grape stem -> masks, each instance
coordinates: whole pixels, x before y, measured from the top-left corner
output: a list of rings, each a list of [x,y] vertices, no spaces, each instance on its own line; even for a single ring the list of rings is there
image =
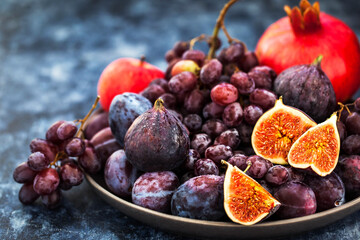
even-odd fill
[[[193,48],[195,44],[197,41],[201,41],[205,39],[206,39],[206,35],[205,34],[201,34],[201,35],[190,40],[189,45],[189,50],[193,50]]]
[[[216,42],[217,37],[220,29],[224,24],[224,19],[226,14],[228,10],[232,5],[238,1],[239,0],[230,0],[229,2],[225,4],[222,10],[221,10],[216,22],[211,39],[211,46],[208,53],[207,59],[209,59],[213,58],[215,52]]]
[[[57,161],[61,159],[64,159],[68,157],[66,153],[63,151],[61,151],[57,153],[54,159],[50,164],[50,166],[56,166]]]
[[[349,106],[355,105],[352,103],[348,104],[344,104],[340,102],[338,102],[338,104],[340,107],[341,108],[337,111],[335,112],[339,113],[338,120],[339,121],[340,121],[341,115],[341,114],[344,109],[345,108],[349,114],[350,116],[352,113],[349,108]]]
[[[250,161],[245,162],[247,163],[247,167],[246,168],[243,172],[245,173],[249,170],[250,166],[251,168],[252,162]]]
[[[83,135],[84,127],[86,126],[84,126],[87,120],[95,109],[99,101],[100,97],[101,96],[97,96],[97,98],[95,100],[94,105],[93,103],[92,107],[85,117],[82,119],[78,121],[81,122],[80,128],[79,129],[75,136],[76,137],[81,137]]]

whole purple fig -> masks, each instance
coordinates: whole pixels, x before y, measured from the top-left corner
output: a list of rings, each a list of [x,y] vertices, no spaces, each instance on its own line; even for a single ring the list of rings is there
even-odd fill
[[[141,115],[137,118],[135,120],[128,130],[125,136],[125,150],[128,160],[138,169],[146,172],[153,171],[169,171],[181,165],[186,159],[189,150],[190,142],[186,129],[179,119],[175,116],[163,106],[163,101],[160,97],[154,104],[154,107]]]

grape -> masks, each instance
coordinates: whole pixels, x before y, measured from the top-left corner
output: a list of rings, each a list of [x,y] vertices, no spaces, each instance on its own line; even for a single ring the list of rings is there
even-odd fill
[[[21,188],[19,192],[19,199],[21,203],[26,204],[30,204],[37,200],[39,196],[34,190],[33,188],[33,184],[31,183],[25,183]]]
[[[50,163],[50,161],[43,153],[39,152],[35,152],[31,154],[30,155],[28,159],[28,166],[35,171],[40,171],[47,167]]]
[[[224,145],[231,147],[231,149],[235,149],[239,146],[240,142],[240,139],[238,131],[234,128],[232,129],[230,129],[223,132],[215,139],[214,144],[215,145],[223,144]]]
[[[60,180],[59,176],[56,170],[52,168],[46,168],[38,173],[35,178],[34,181],[33,185],[34,191],[40,195],[47,195],[55,191],[59,184]]]
[[[173,94],[169,93],[165,93],[160,96],[160,97],[164,102],[164,107],[168,109],[174,109],[176,105],[177,101],[176,103],[176,98]]]
[[[261,157],[256,155],[253,155],[248,157],[247,162],[249,162],[252,164],[246,173],[250,176],[257,179],[263,178],[268,171],[273,165],[270,161],[265,159]]]
[[[271,90],[272,88],[273,80],[275,79],[276,75],[276,74],[274,71],[274,70],[267,66],[256,66],[250,70],[248,74],[250,78],[254,80],[256,89],[257,88],[261,88]]]
[[[225,106],[236,101],[238,97],[238,92],[237,88],[233,85],[228,83],[221,83],[212,88],[211,93],[211,97],[212,101],[219,105],[224,106]]]
[[[50,142],[46,140],[38,138],[36,138],[32,140],[30,144],[30,149],[32,153],[36,152],[40,152],[43,153],[50,162],[54,160],[58,150],[56,146]]]
[[[97,115],[93,115],[87,122],[87,125],[84,131],[85,138],[89,140],[98,132],[103,129],[109,127],[109,116],[108,112],[103,112]]]
[[[189,180],[190,179],[194,177],[195,177],[194,171],[191,171],[187,172],[183,175],[182,176],[180,180],[180,184],[182,184]]]
[[[124,138],[126,133],[128,129],[136,118],[143,113],[152,108],[152,105],[150,101],[144,97],[138,94],[132,93],[124,93],[114,97],[111,103],[109,111],[109,122],[112,134],[116,139],[119,143],[122,148],[124,145]]]
[[[345,201],[345,188],[343,183],[339,176],[333,171],[331,174],[324,177],[316,176],[307,176],[305,182],[314,192],[316,197],[317,207],[318,212],[333,208],[342,205]]]
[[[243,119],[243,110],[239,102],[234,102],[225,107],[225,108],[222,115],[222,119],[225,124],[229,127],[236,127],[240,125]]]
[[[171,79],[172,75],[172,73],[171,75],[172,69],[176,63],[180,61],[180,60],[181,59],[177,58],[173,60],[169,63],[169,64],[165,72],[165,78],[167,81]]]
[[[196,114],[190,114],[186,116],[183,121],[185,126],[192,132],[195,132],[201,129],[202,125],[202,120],[200,116]]]
[[[231,75],[230,83],[234,85],[238,90],[238,92],[242,95],[247,95],[254,91],[255,87],[255,83],[253,79],[248,76],[249,75],[243,72],[237,72]]]
[[[67,163],[63,165],[62,165],[60,169],[60,173],[59,173],[61,181],[66,185],[72,186],[76,186],[82,183],[83,179],[83,173],[80,168],[76,165],[72,163]]]
[[[356,155],[352,155],[340,160],[336,169],[335,169],[337,174],[339,175],[343,182],[345,186],[346,192],[346,196],[352,198],[359,197],[360,195],[360,156]]]
[[[206,134],[205,133],[201,133],[199,134],[195,134],[191,142],[191,148],[195,150],[201,155],[203,155],[205,151],[211,143],[212,142],[210,137]]]
[[[219,175],[219,169],[215,163],[211,160],[206,158],[202,159],[200,159],[194,163],[194,174],[197,176],[204,175],[208,175],[210,174],[215,175]]]
[[[203,66],[200,72],[200,81],[205,84],[207,85],[211,85],[217,83],[219,80],[221,76],[222,70],[222,65],[217,59],[213,59]]]
[[[106,162],[104,173],[104,176],[106,184],[111,191],[118,196],[123,197],[129,197],[131,194],[131,190],[136,179],[138,175],[138,172],[136,168],[132,166],[132,165],[127,159],[124,150],[118,150],[111,155]]]
[[[221,75],[220,79],[219,80],[220,84],[221,82],[230,83],[230,77],[226,75]]]
[[[237,127],[237,128],[241,142],[245,144],[250,144],[251,142],[251,137],[253,129],[253,127],[247,124],[243,123]]]
[[[228,163],[229,163],[234,166],[238,167],[240,170],[244,171],[248,165],[247,160],[248,157],[246,155],[242,154],[235,154],[230,158],[228,159]]]
[[[347,137],[346,137],[344,141],[342,143],[341,147],[344,152],[349,155],[351,155],[360,154],[360,135],[351,135]]]
[[[189,149],[189,152],[185,162],[185,167],[189,170],[193,170],[194,168],[194,164],[197,160],[201,158],[200,154],[195,150],[193,149]]]
[[[171,202],[171,198],[174,192],[179,185],[179,181],[177,177],[173,172],[167,171],[161,172],[149,172],[142,175],[138,178],[134,184],[132,191],[132,201],[137,205],[157,211],[166,213],[170,211]]]
[[[187,112],[192,113],[200,113],[202,110],[204,106],[205,102],[204,96],[200,90],[196,89],[194,89],[187,95],[184,101],[184,107]]]
[[[65,140],[74,137],[78,129],[75,123],[70,121],[67,121],[63,123],[57,128],[57,135],[60,140]]]
[[[299,217],[309,215],[315,213],[317,207],[316,198],[314,193],[312,189],[306,185],[300,182],[295,182],[291,181],[280,186],[276,192],[274,193],[274,197],[282,204],[275,214],[282,219]]]
[[[57,191],[54,191],[48,195],[42,195],[41,198],[42,202],[47,208],[52,209],[53,209],[59,206],[61,199],[61,191],[59,190],[55,190]]]
[[[287,168],[283,166],[279,165],[278,165],[271,167],[268,171],[265,176],[265,180],[270,184],[274,186],[279,186],[283,184],[289,180],[290,178],[290,173],[289,173]]]
[[[336,123],[339,134],[340,140],[340,142],[343,142],[347,135],[346,128],[345,124],[343,123],[344,122],[338,121]]]
[[[232,158],[233,154],[232,150],[229,146],[221,145],[215,145],[207,148],[205,152],[205,157],[212,160],[215,163],[220,166],[221,164],[221,160],[228,160],[231,156]]]
[[[224,216],[225,212],[223,206],[223,186],[224,178],[219,176],[211,175],[202,175],[190,179],[181,185],[175,192],[172,197],[171,202],[171,211],[173,215],[195,219],[210,220],[217,220]]]
[[[204,52],[203,52],[199,50],[188,50],[182,54],[182,59],[187,60],[191,60],[195,62],[201,67],[203,64],[206,56],[205,56]]]
[[[244,154],[248,156],[254,155],[257,153],[255,153],[253,148],[250,146],[246,146],[242,147],[241,149],[238,149],[244,153]]]
[[[276,98],[277,98],[275,94],[272,92],[268,90],[264,89],[256,89],[251,93],[249,98],[251,103],[259,106],[265,111],[271,108],[275,105]]]
[[[61,142],[62,141],[58,138],[57,131],[58,127],[63,123],[66,121],[61,120],[52,124],[48,130],[47,129],[46,136],[46,140],[50,141],[51,142],[56,144]]]
[[[244,120],[249,124],[254,126],[259,118],[263,115],[263,110],[259,107],[256,105],[255,105],[252,104],[246,107],[245,106],[244,113]]]
[[[247,51],[241,61],[239,65],[240,65],[240,69],[241,69],[246,72],[247,72],[251,69],[259,64],[256,54],[253,52]]]
[[[67,144],[65,148],[65,151],[68,156],[75,157],[79,156],[83,154],[85,150],[85,142],[80,138],[72,138]]]
[[[223,54],[224,54],[224,60],[229,63],[236,63],[240,61],[244,55],[245,49],[244,45],[243,43],[239,43],[235,42],[237,43],[233,43],[227,48],[226,48]]]
[[[224,107],[217,104],[213,102],[212,102],[208,104],[203,108],[203,116],[205,119],[214,118],[221,118],[224,108]]]
[[[168,81],[164,79],[161,78],[157,78],[150,82],[149,86],[152,85],[159,85],[165,92],[169,92],[168,83]]]
[[[38,172],[36,171],[35,171],[29,167],[27,162],[23,162],[16,167],[13,173],[13,177],[16,182],[19,183],[28,183],[33,181]]]
[[[174,50],[172,49],[171,49],[167,51],[165,55],[165,60],[169,63],[173,60],[177,58],[178,57]]]
[[[182,122],[183,122],[183,118],[182,114],[174,110],[169,109],[168,111],[170,112],[177,118]]]
[[[216,119],[210,119],[204,123],[202,127],[202,131],[209,135],[211,138],[215,138],[216,137],[226,130],[227,130],[227,128],[225,124],[220,120]]]
[[[224,65],[223,69],[224,69],[223,71],[225,75],[230,76],[232,76],[236,71],[237,73],[238,69],[237,64],[233,63],[229,63],[229,64]]]
[[[182,72],[172,77],[168,83],[169,89],[172,93],[176,93],[185,92],[191,90],[196,87],[197,80],[196,76],[193,73],[185,71],[186,72]]]
[[[360,111],[360,97],[358,97],[354,102],[354,107],[356,111]]]
[[[179,41],[174,44],[173,49],[177,56],[180,57],[182,56],[184,52],[188,50],[190,45],[189,46],[189,42],[181,41]]]
[[[360,136],[360,114],[356,112],[352,112],[346,119],[346,124],[345,122],[347,132],[350,134],[359,134]]]
[[[87,172],[91,174],[95,174],[95,173],[99,172],[102,166],[100,159],[96,156],[95,149],[94,151],[93,147],[86,147],[84,153],[78,159],[78,161],[81,167]]]
[[[141,92],[140,95],[146,98],[151,102],[154,103],[161,95],[165,93],[165,91],[160,85],[154,84],[152,85],[150,85]]]

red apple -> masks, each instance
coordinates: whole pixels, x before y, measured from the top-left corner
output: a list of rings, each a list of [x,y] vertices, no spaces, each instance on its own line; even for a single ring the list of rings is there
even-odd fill
[[[125,92],[129,92],[138,93],[147,87],[151,81],[157,78],[164,78],[164,74],[161,70],[154,66],[146,62],[142,61],[138,59],[128,58],[120,58],[110,63],[103,71],[99,79],[97,89],[100,100],[101,105],[105,111],[108,111],[112,100],[116,95],[121,94]]]

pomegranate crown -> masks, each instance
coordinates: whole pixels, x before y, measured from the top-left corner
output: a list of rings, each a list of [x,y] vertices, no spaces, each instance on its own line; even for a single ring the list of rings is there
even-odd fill
[[[320,18],[319,19],[320,9],[320,5],[317,1],[312,5],[306,0],[301,0],[299,6],[300,7],[296,6],[291,9],[288,5],[284,6],[284,9],[290,19],[292,27],[295,32],[301,32],[315,30],[321,27]]]

